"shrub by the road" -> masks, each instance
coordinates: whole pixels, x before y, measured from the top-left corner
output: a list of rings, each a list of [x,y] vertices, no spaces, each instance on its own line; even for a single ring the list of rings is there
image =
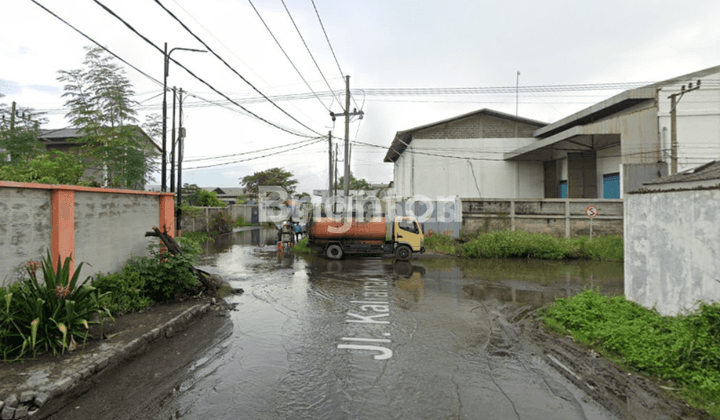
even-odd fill
[[[425,241],[425,245],[428,250],[471,258],[518,258],[560,260],[567,259],[592,259],[614,261],[623,261],[623,239],[619,236],[604,236],[591,239],[587,237],[571,238],[559,238],[551,235],[518,231],[499,231],[482,234],[464,243],[460,243],[447,235],[430,235]]]
[[[6,362],[12,355],[19,358],[29,354],[34,355],[38,352],[51,351],[55,354],[73,348],[85,340],[93,317],[106,311],[99,305],[103,297],[99,290],[88,283],[89,278],[83,281],[79,280],[83,264],[79,263],[71,277],[70,273],[71,259],[67,258],[54,267],[49,253],[41,262],[29,262],[25,267],[28,277],[22,279],[8,288],[0,287],[0,350]],[[41,270],[42,278],[38,279],[37,270]]]
[[[696,312],[675,317],[667,317],[628,301],[622,296],[608,297],[590,289],[570,298],[557,299],[555,303],[542,311],[543,319],[546,325],[559,333],[572,335],[576,341],[592,347],[624,366],[647,375],[672,382],[671,388],[681,388],[680,394],[694,405],[707,410],[716,418],[720,418],[720,356],[720,303],[702,304]]]
[[[184,253],[180,255],[173,255],[161,244],[153,244],[149,246],[150,257],[132,257],[125,265],[120,273],[97,277],[95,284],[102,290],[119,292],[125,295],[112,297],[108,303],[114,312],[129,312],[146,307],[148,302],[165,302],[194,291],[199,283],[189,268],[197,262],[197,257],[201,249],[197,241],[189,240],[181,237],[177,239]]]

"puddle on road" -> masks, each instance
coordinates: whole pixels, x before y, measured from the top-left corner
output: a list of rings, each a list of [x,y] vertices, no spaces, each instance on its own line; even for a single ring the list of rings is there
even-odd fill
[[[481,300],[494,299],[504,302],[527,304],[538,307],[553,302],[555,298],[572,296],[588,288],[598,289],[602,293],[608,295],[620,295],[624,293],[623,262],[514,260],[435,258],[423,255],[406,263],[375,257],[348,257],[340,261],[328,260],[320,255],[309,255],[279,254],[277,260],[281,268],[303,268],[310,283],[319,278],[360,274],[365,270],[368,258],[377,261],[376,269],[397,279],[395,287],[403,290],[417,303],[422,297],[427,286],[438,291]],[[206,243],[204,247],[207,256],[232,252],[232,246],[251,246],[264,248],[269,253],[276,242],[276,229],[261,228],[242,231],[220,236],[213,242]],[[232,261],[239,266],[245,265],[269,271],[278,266],[270,258],[263,261]],[[301,258],[303,265],[296,264]]]

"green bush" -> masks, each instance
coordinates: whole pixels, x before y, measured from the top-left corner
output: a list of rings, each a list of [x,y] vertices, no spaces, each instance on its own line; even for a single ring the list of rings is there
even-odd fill
[[[436,252],[453,255],[456,255],[458,251],[458,242],[449,235],[443,234],[439,234],[431,231],[426,234],[424,242],[425,242],[425,247],[427,251]]]
[[[520,258],[553,260],[576,259],[623,260],[623,238],[617,236],[589,238],[585,237],[577,238],[559,238],[545,234],[506,230],[479,235],[461,246],[460,255],[472,258]]]
[[[121,272],[104,275],[98,275],[92,283],[96,288],[102,292],[110,292],[101,300],[101,304],[115,314],[122,314],[141,310],[153,304],[152,300],[146,293],[146,284],[145,280],[138,271],[132,271],[126,265]]]
[[[233,226],[234,222],[228,217],[221,213],[216,213],[218,214],[213,215],[209,222],[208,230],[214,235],[227,233],[232,231]]]
[[[235,221],[234,223],[234,227],[238,227],[251,226],[252,224],[244,220],[244,219],[240,214]]]
[[[75,345],[75,338],[86,340],[90,322],[94,315],[111,315],[100,305],[103,297],[96,288],[86,283],[91,278],[78,282],[83,263],[79,264],[71,277],[70,273],[71,257],[66,258],[64,262],[58,261],[57,269],[53,267],[49,253],[41,262],[29,262],[26,267],[29,278],[25,278],[1,293],[4,301],[0,308],[0,324],[2,324],[2,350],[6,361],[9,354],[14,354],[21,358],[31,350],[34,356],[39,351],[62,352]],[[38,267],[42,269],[43,278],[39,281],[36,274]]]
[[[544,323],[554,330],[563,328],[578,341],[595,348],[630,368],[651,376],[674,382],[682,387],[682,393],[696,405],[709,410],[717,417],[720,413],[720,408],[711,404],[720,400],[720,303],[703,304],[692,314],[674,317],[665,317],[627,300],[623,297],[606,297],[595,291],[589,290],[570,298],[556,300],[555,304],[542,311]]]
[[[312,253],[312,251],[308,246],[309,237],[305,236],[299,241],[291,248],[290,248],[292,252],[300,254],[308,254]]]
[[[190,247],[191,242],[186,242],[183,254],[174,256],[162,245],[150,245],[150,257],[133,257],[128,261],[123,269],[122,273],[128,276],[138,276],[144,280],[144,294],[156,302],[163,302],[175,299],[177,296],[189,293],[197,287],[198,281],[189,268],[196,262],[195,253],[191,251],[186,253],[185,249]]]

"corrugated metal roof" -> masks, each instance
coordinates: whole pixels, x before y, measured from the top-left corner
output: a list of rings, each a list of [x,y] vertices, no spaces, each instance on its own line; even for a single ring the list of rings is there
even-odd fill
[[[659,88],[700,78],[720,72],[720,65],[708,68],[637,88],[628,90],[575,113],[567,117],[539,129],[533,134],[537,137],[544,138],[568,129],[576,125],[581,125],[599,119],[635,105],[646,100],[654,100],[656,92]]]
[[[547,123],[527,118],[517,116],[485,108],[479,110],[442,120],[405,130],[397,132],[385,157],[383,162],[393,162],[399,158],[412,140],[412,133],[466,118],[476,115],[483,114],[495,117],[532,125],[540,127],[545,126]]]
[[[675,174],[655,179],[644,183],[644,185],[652,185],[690,182],[716,180],[720,178],[720,161],[714,160],[698,167]]]

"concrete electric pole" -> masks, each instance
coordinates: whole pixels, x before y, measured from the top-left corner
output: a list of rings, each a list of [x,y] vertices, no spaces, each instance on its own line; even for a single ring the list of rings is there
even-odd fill
[[[353,112],[349,112],[350,104],[350,76],[346,76],[346,97],[344,113],[342,114],[345,118],[345,151],[344,156],[345,156],[344,191],[344,197],[349,197],[350,170],[349,147],[349,132],[350,116],[358,116],[362,119],[364,114],[362,110],[358,112],[355,108]],[[332,112],[330,114],[334,122],[337,114]]]
[[[671,101],[671,107],[670,111],[671,121],[671,174],[677,173],[678,155],[677,130],[677,115],[676,108],[683,95],[691,91],[699,89],[702,81],[698,79],[697,84],[694,88],[692,82],[689,83],[688,90],[683,84],[680,92],[667,96]]]

